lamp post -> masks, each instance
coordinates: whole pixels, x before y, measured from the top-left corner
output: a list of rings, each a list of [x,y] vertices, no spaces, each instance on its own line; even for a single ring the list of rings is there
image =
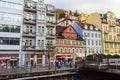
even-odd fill
[[[85,63],[86,61],[86,38],[87,36],[86,35],[82,37],[84,37],[84,42],[85,54]]]
[[[53,51],[55,47],[51,44],[47,44],[48,52],[48,68],[50,71],[51,64],[50,60],[51,62],[50,57],[51,56],[50,53],[51,52]],[[54,54],[55,54],[55,53],[54,52]]]
[[[27,67],[26,62],[26,52],[25,53],[25,57],[24,62],[24,67]],[[27,42],[23,41],[21,41],[25,43],[24,50],[25,52],[26,50],[27,44]]]
[[[54,52],[54,62],[55,74],[56,72],[56,49]]]
[[[50,44],[47,44],[48,52],[48,68],[50,71],[50,65],[51,67],[50,62]]]

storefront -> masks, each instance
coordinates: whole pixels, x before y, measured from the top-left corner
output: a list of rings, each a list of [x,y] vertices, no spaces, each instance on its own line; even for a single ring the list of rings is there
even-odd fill
[[[11,56],[9,61],[10,63],[10,68],[14,68],[18,67],[18,61],[19,63],[17,56]]]
[[[0,57],[0,70],[8,68],[7,67],[7,59],[3,57]]]
[[[72,53],[63,53],[59,54],[56,54],[56,60],[68,60],[72,59]]]

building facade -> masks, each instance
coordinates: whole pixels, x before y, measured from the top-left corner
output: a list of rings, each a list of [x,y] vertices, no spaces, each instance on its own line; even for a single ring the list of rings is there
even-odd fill
[[[36,1],[32,0],[23,0],[25,1],[24,4],[24,18],[22,30],[23,31],[22,35],[23,33],[22,44],[22,51],[24,59],[23,63],[28,66],[34,66],[34,64],[39,65],[45,65],[47,63],[46,60],[48,57],[48,44],[52,45],[50,46],[55,46],[55,31],[56,27],[55,22],[55,15],[56,15],[55,11],[55,7],[53,5],[49,4],[45,4],[44,1],[45,0],[40,0]]]
[[[103,44],[103,53],[108,54],[120,54],[120,35],[119,37],[120,31],[120,24],[119,19],[115,17],[114,13],[110,11],[108,11],[108,12],[104,14],[94,13],[90,14],[87,19],[87,22],[98,26],[98,28],[102,30],[102,34]]]
[[[82,55],[84,54],[83,45],[83,39],[79,37],[77,33],[71,25],[64,27],[60,26],[57,26],[56,29],[56,33],[57,37],[56,42],[56,48],[57,52],[56,57],[60,57],[71,58],[80,57],[84,57]]]
[[[24,1],[22,0],[0,0],[0,61],[1,61],[6,63],[6,67],[9,68],[17,67],[19,62],[19,55],[21,48],[21,39],[22,35],[21,34],[22,30],[23,14],[23,9]]]
[[[98,54],[102,53],[102,32],[95,26],[94,25],[85,23],[77,22],[78,25],[80,25],[78,26],[82,28],[82,31],[78,30],[80,32],[82,32],[83,36],[82,36],[85,42],[84,47],[84,49],[87,55],[94,54]]]

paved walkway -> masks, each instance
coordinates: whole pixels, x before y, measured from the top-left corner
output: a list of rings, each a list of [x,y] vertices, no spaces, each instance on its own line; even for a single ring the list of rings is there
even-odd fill
[[[20,68],[6,69],[0,70],[0,74],[7,74],[18,73],[31,72],[36,72],[45,71],[49,71],[49,70],[48,66],[40,66],[42,67],[30,68],[32,69],[28,68],[24,69],[26,68]],[[73,68],[69,68],[61,67],[63,68],[58,68],[60,69],[56,68],[57,70],[62,69],[75,69],[72,67]],[[50,67],[50,70],[55,70],[55,67]]]

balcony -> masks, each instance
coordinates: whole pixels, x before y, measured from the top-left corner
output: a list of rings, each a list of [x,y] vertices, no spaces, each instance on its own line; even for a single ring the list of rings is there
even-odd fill
[[[47,39],[55,39],[56,38],[56,34],[48,34],[46,35]]]
[[[104,33],[107,34],[111,31],[108,30],[104,30]]]
[[[56,23],[54,22],[47,21],[47,26],[52,26],[50,27],[54,26],[52,27],[56,26]]]
[[[36,49],[38,51],[46,50],[46,47],[44,46],[37,46]]]
[[[28,7],[25,6],[24,9],[25,11],[36,12],[36,8]]]
[[[37,35],[35,33],[29,32],[24,32],[23,30],[23,36],[26,37],[33,37],[33,38]]]
[[[117,25],[115,24],[109,24],[110,27],[115,27]]]
[[[55,16],[56,14],[55,10],[48,10],[47,13],[47,15]]]
[[[107,42],[119,43],[120,43],[120,39],[108,38],[104,38],[104,41]]]
[[[25,3],[24,10],[32,12],[36,12],[36,9],[37,3],[32,1],[32,2],[25,0]]]
[[[120,36],[120,33],[117,33],[118,36]]]
[[[35,50],[35,46],[27,45],[28,46],[23,46],[23,50],[28,50],[32,51]]]
[[[24,23],[27,24],[35,25],[36,23],[36,21],[35,20],[27,19],[24,18]]]

